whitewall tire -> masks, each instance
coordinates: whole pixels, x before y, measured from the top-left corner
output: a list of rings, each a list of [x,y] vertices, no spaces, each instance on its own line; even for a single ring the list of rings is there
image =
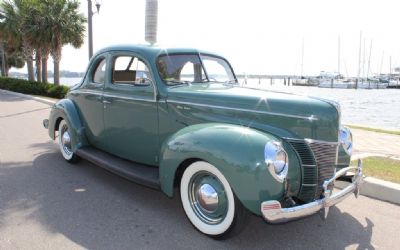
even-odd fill
[[[219,170],[208,162],[200,161],[193,163],[186,168],[181,179],[180,190],[182,205],[188,218],[195,228],[207,235],[217,238],[224,238],[232,232],[243,226],[239,221],[247,220],[247,216],[243,216],[246,212],[240,202],[235,196],[227,180]]]
[[[58,130],[58,137],[59,147],[61,152],[64,159],[69,162],[72,163],[76,162],[79,158],[78,157],[72,150],[72,136],[68,125],[66,121],[62,120],[59,125]]]

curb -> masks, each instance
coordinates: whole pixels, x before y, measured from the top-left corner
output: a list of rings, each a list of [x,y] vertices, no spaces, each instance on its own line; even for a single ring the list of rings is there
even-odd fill
[[[398,184],[378,179],[371,177],[364,177],[363,181],[364,181],[361,185],[360,190],[360,194],[365,196],[384,201],[387,201],[396,204],[400,204],[400,184]],[[345,188],[348,184],[347,182],[337,181],[334,186],[340,189]]]
[[[360,194],[365,196],[384,201],[387,201],[396,204],[400,204],[400,184],[395,183],[379,179],[372,177],[364,177],[360,189]],[[376,153],[359,153],[352,156],[351,160],[361,159],[372,156],[376,156],[387,157],[397,159],[399,158],[394,156]],[[348,184],[347,182],[337,181],[334,186],[340,189],[345,188]]]
[[[42,103],[53,106],[56,102],[51,100],[39,97],[33,96],[26,94],[10,91],[8,90],[0,89],[0,92],[17,96],[23,97],[28,99],[35,100]]]

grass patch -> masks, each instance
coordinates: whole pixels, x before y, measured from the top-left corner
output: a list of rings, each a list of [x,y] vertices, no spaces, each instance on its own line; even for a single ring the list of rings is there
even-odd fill
[[[394,182],[400,184],[400,160],[396,160],[384,157],[369,157],[362,159],[363,165],[363,169],[364,175],[369,176],[388,181]],[[356,161],[352,161],[353,166],[357,164]]]
[[[383,133],[396,135],[400,135],[400,131],[388,130],[384,129],[374,128],[367,127],[355,125],[346,125],[346,126],[351,128],[364,130],[369,131]]]

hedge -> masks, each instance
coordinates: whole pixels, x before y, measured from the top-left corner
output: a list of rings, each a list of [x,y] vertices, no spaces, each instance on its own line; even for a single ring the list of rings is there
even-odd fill
[[[0,89],[8,90],[21,93],[28,94],[44,96],[62,99],[70,89],[67,86],[50,84],[48,83],[44,83],[34,82],[22,79],[13,78],[5,77],[0,77]]]

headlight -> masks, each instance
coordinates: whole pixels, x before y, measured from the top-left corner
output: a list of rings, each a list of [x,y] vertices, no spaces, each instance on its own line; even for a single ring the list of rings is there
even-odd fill
[[[352,134],[350,130],[347,127],[341,126],[339,132],[339,141],[347,154],[350,155],[352,154],[353,143]]]
[[[288,171],[288,156],[286,152],[281,145],[281,143],[276,141],[270,141],[272,142],[268,142],[265,146],[264,154],[265,158],[265,162],[269,171],[274,178],[278,181],[282,183],[285,179],[287,175]]]

